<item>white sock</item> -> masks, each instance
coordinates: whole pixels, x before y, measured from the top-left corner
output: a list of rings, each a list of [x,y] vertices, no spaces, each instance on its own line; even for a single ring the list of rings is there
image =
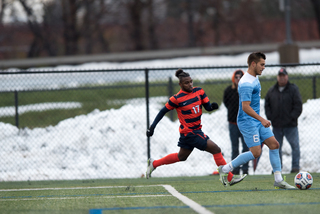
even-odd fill
[[[281,182],[283,179],[280,171],[276,171],[275,173],[274,171],[274,178],[276,182]]]
[[[223,166],[222,169],[223,173],[228,173],[233,170],[233,168],[231,162],[228,164]]]

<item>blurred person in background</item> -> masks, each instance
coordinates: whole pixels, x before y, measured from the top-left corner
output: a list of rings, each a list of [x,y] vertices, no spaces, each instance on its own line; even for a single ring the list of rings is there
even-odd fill
[[[273,132],[275,137],[280,145],[279,150],[282,166],[282,149],[283,141],[284,135],[291,146],[292,152],[292,164],[291,173],[295,173],[299,172],[300,168],[299,162],[300,160],[300,148],[299,143],[298,122],[298,118],[302,112],[302,101],[299,89],[296,85],[289,82],[288,74],[285,68],[281,68],[278,73],[277,78],[277,83],[269,89],[266,95],[265,100],[265,110],[267,118],[271,121],[273,128]]]
[[[228,126],[229,130],[229,135],[231,142],[232,154],[231,158],[234,159],[239,155],[239,139],[241,139],[242,147],[242,152],[246,152],[249,150],[237,125],[237,116],[239,107],[239,103],[238,84],[241,78],[244,74],[245,73],[241,70],[236,70],[233,74],[231,79],[233,84],[229,86],[225,89],[223,97],[223,101],[228,111],[227,118],[228,122],[229,122]],[[249,163],[250,162],[246,163],[241,167],[243,174],[248,174],[248,171]],[[234,168],[232,172],[235,174],[240,174],[240,166],[236,168]]]
[[[152,124],[146,132],[147,137],[151,137],[153,134],[157,124],[162,119],[165,114],[171,110],[176,109],[180,123],[179,131],[180,135],[178,145],[180,149],[178,153],[171,153],[164,157],[157,160],[150,158],[147,163],[146,179],[147,178],[151,177],[151,173],[158,167],[163,165],[170,164],[186,160],[192,152],[194,148],[196,148],[202,151],[206,151],[212,154],[217,166],[223,165],[227,164],[222,154],[219,146],[210,139],[207,135],[202,132],[201,118],[202,114],[202,106],[208,111],[212,111],[218,109],[218,104],[214,102],[210,103],[209,99],[203,89],[199,87],[193,87],[193,81],[189,74],[178,68],[175,75],[179,80],[180,91],[169,99],[169,100],[157,115]],[[230,172],[227,176],[227,179],[230,186],[240,182],[247,176],[245,175],[234,175]]]

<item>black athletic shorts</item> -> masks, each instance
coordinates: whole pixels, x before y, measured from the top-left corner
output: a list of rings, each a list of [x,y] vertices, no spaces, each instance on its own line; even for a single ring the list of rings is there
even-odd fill
[[[182,134],[180,134],[180,136],[178,144],[179,147],[187,149],[192,150],[195,148],[197,148],[202,151],[206,149],[207,145],[207,140],[210,138],[201,131],[203,130],[194,130],[186,135]]]

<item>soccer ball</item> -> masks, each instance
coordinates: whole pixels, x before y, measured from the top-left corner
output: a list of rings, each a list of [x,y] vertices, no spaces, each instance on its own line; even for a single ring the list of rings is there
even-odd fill
[[[304,190],[309,189],[313,183],[313,179],[310,173],[306,172],[300,172],[295,176],[294,181],[295,184],[299,189]]]

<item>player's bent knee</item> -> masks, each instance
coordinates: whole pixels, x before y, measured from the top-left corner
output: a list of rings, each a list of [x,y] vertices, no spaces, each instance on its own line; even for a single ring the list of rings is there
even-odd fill
[[[269,145],[269,149],[274,150],[275,149],[279,149],[280,146],[278,142],[276,141],[274,142],[273,143]]]
[[[269,149],[273,150],[275,149],[279,149],[280,147],[279,143],[274,136],[272,137],[271,137],[264,141],[264,142],[269,148]]]
[[[206,151],[211,153],[212,154],[216,154],[221,152],[221,148],[219,146],[209,139],[207,142],[207,146],[205,150]]]
[[[221,151],[220,147],[217,146],[213,148],[212,153],[212,154],[216,154],[221,153]]]
[[[255,158],[256,158],[260,157],[261,153],[261,150],[256,150],[258,151],[251,151],[254,157]]]
[[[180,161],[186,161],[188,157],[178,157]]]
[[[256,153],[257,154],[253,154],[254,158],[256,158],[260,157],[261,153],[260,154]]]

